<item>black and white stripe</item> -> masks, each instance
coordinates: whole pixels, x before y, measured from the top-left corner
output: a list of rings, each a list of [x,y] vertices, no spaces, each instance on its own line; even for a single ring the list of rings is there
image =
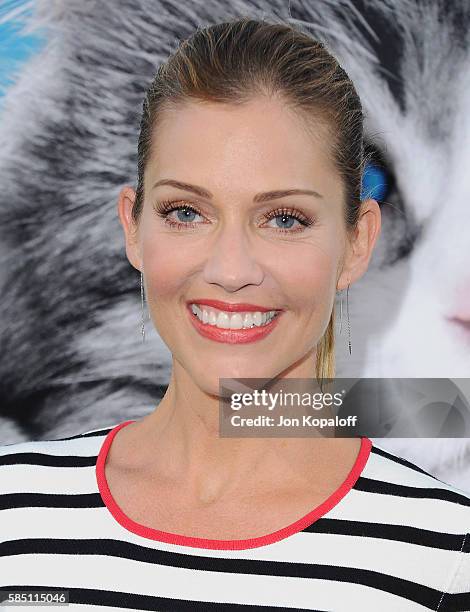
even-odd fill
[[[27,442],[0,447],[0,590],[69,590],[70,609],[105,609],[195,611],[281,610],[402,612],[423,610],[456,611],[470,610],[470,494],[437,479],[416,465],[373,444],[365,467],[350,491],[332,509],[303,530],[271,544],[240,550],[199,548],[163,542],[138,535],[118,523],[105,504],[98,488],[95,469],[97,456],[111,427],[59,440]]]

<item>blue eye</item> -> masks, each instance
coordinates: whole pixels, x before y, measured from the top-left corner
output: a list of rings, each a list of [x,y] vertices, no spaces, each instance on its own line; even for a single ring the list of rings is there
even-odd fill
[[[295,222],[296,220],[295,218],[289,215],[279,215],[276,217],[276,222],[279,217],[281,217],[281,228],[285,228],[290,229]],[[284,220],[288,219],[287,222]]]
[[[155,212],[170,226],[179,229],[192,228],[197,227],[201,223],[194,223],[194,216],[203,216],[193,206],[186,204],[183,201],[166,200],[154,203]],[[282,217],[282,224],[285,224],[287,219],[287,227],[284,225],[275,229],[279,232],[293,233],[303,231],[305,227],[308,227],[314,224],[315,220],[306,216],[306,215],[294,208],[278,208],[263,216],[268,221]],[[177,220],[171,219],[169,215],[176,211]],[[295,221],[299,224],[296,228],[290,229]]]
[[[182,222],[187,222],[187,221],[191,222],[194,220],[194,216],[198,214],[195,210],[192,209],[187,207],[183,208],[175,209],[177,214],[178,220]]]
[[[372,198],[379,201],[384,199],[390,188],[390,183],[388,175],[384,168],[382,168],[375,164],[369,162],[366,166],[363,175],[362,181],[361,200]]]

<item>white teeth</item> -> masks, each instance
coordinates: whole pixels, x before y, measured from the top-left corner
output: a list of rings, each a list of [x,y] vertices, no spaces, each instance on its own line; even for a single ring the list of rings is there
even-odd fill
[[[223,312],[220,312],[217,319],[216,326],[220,328],[226,329],[230,328],[230,317],[227,313]],[[203,313],[204,315],[204,310]]]
[[[215,326],[222,329],[243,329],[262,326],[268,323],[278,314],[277,311],[262,312],[229,313],[208,307],[201,307],[195,304],[191,304],[192,311],[203,323]]]

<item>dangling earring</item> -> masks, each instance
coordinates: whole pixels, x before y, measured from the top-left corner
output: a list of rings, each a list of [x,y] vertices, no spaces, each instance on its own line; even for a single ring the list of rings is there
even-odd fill
[[[348,331],[348,342],[349,352],[351,356],[351,350],[350,329],[349,308],[349,302],[348,298],[349,290],[349,284],[348,282],[347,293],[347,309]],[[342,334],[342,329],[343,307],[343,291],[341,292],[340,311],[340,332],[338,333]]]
[[[343,292],[341,292],[340,311],[340,336],[342,333],[342,327],[343,309]]]
[[[350,329],[349,309],[349,302],[348,298],[349,290],[349,284],[348,282],[347,293],[347,309],[348,329],[348,338],[349,352],[351,356],[351,348]]]
[[[141,327],[142,339],[143,344],[145,341],[145,336],[144,315],[144,294],[143,277],[143,273],[141,272],[140,278],[141,292],[142,317]]]

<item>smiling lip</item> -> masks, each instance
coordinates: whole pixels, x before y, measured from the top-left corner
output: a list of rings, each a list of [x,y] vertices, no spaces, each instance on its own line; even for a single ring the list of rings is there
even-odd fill
[[[260,340],[268,335],[273,331],[282,315],[282,311],[267,324],[263,326],[256,326],[252,328],[242,329],[223,329],[215,326],[202,323],[196,315],[192,312],[191,303],[195,303],[200,304],[201,302],[188,302],[187,309],[191,322],[200,335],[217,342],[232,344],[243,344],[253,342]],[[219,304],[223,303],[210,300],[201,303],[210,302],[211,307],[214,302]],[[238,311],[239,304],[235,305]],[[243,305],[246,309],[247,304]]]
[[[228,312],[249,312],[253,311],[264,312],[268,312],[274,310],[279,310],[281,309],[271,308],[245,303],[230,303],[218,300],[208,299],[195,299],[187,302],[188,306],[192,304],[204,305]]]

